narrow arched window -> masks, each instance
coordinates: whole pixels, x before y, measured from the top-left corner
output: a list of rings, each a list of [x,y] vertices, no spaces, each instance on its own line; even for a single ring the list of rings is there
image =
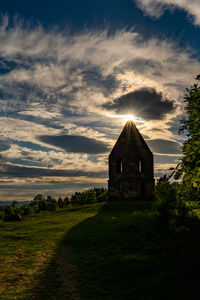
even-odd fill
[[[142,171],[142,161],[140,160],[138,164],[138,170],[140,174]]]
[[[117,163],[116,164],[116,170],[118,174],[121,174],[123,169],[123,164],[121,159],[118,159]]]

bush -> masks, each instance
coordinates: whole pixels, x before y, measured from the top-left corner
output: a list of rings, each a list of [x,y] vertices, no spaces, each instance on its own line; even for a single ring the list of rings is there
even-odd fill
[[[191,210],[184,200],[180,195],[182,195],[180,193],[181,185],[177,183],[172,183],[172,184],[167,180],[158,183],[155,190],[155,194],[156,204],[158,212],[158,219],[160,224],[166,228],[166,227],[170,229],[176,229],[180,226],[185,226],[188,220],[188,219],[191,215]]]
[[[35,212],[39,213],[41,211],[47,211],[45,210],[51,211],[55,211],[57,207],[57,201],[50,196],[47,196],[46,200],[43,196],[44,195],[38,194],[40,195],[35,196],[33,200],[31,202],[30,206],[32,206],[34,208]]]
[[[59,197],[57,203],[58,201],[58,206],[61,208],[65,207],[64,206],[64,202],[61,197]]]
[[[97,196],[97,202],[104,202],[108,200],[108,191],[107,190],[105,191],[101,194]]]
[[[3,220],[6,221],[22,221],[22,214],[20,213],[18,208],[11,205],[7,206],[5,206],[4,211],[4,216]]]
[[[68,197],[65,197],[63,201],[64,205],[64,206],[68,206],[70,203],[70,201]]]
[[[27,205],[23,205],[19,207],[19,211],[23,216],[30,215],[33,211],[31,207],[31,205],[30,207],[27,203]]]
[[[56,211],[57,207],[57,205],[56,200],[54,200],[47,202],[46,209],[46,210],[51,211]]]

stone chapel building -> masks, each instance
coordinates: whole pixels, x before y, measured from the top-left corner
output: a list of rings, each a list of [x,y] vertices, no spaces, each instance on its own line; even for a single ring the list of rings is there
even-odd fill
[[[153,155],[146,143],[133,122],[134,121],[128,121],[125,126],[111,152],[109,156],[109,171],[108,192],[110,200],[125,199],[133,200],[136,199],[147,200],[152,198],[152,194],[154,187],[153,162]]]

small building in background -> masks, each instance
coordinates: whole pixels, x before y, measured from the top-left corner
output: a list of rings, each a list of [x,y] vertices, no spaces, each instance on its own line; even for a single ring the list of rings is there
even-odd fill
[[[151,199],[154,188],[153,156],[152,152],[149,148],[133,122],[134,121],[128,121],[125,126],[122,132],[112,150],[109,156],[109,172],[108,191],[110,200],[124,199],[135,200],[139,199],[143,200],[147,200]]]

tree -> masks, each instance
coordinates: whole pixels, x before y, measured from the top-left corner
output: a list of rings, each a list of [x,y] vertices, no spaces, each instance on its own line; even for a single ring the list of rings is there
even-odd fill
[[[56,211],[57,202],[56,201],[53,197],[52,199],[52,196],[48,195],[45,202],[45,210],[52,211]]]
[[[16,207],[18,203],[16,200],[14,200],[11,205],[12,207]]]
[[[186,200],[193,200],[195,201],[200,200],[200,87],[198,83],[200,80],[200,74],[196,78],[197,82],[189,90],[188,88],[185,97],[185,101],[186,105],[185,108],[186,116],[183,117],[181,121],[181,126],[179,131],[179,135],[185,131],[187,132],[187,140],[183,144],[182,150],[183,154],[180,164],[177,167],[177,169],[174,176],[176,180],[182,178],[182,192]]]
[[[35,196],[33,200],[32,200],[30,205],[33,206],[36,212],[45,211],[46,209],[46,202],[44,197],[42,196],[44,195],[39,194]]]
[[[9,206],[5,206],[4,211],[4,216],[3,220],[7,222],[10,221],[22,221],[22,215],[19,211],[19,209],[11,205],[7,205]]]
[[[63,201],[64,206],[68,206],[70,203],[69,197],[65,197]]]
[[[59,197],[57,203],[58,201],[58,206],[61,208],[65,207],[64,206],[64,202],[61,197]]]
[[[108,200],[108,192],[105,188],[104,191],[105,192],[103,192],[97,196],[97,202],[104,202]]]

